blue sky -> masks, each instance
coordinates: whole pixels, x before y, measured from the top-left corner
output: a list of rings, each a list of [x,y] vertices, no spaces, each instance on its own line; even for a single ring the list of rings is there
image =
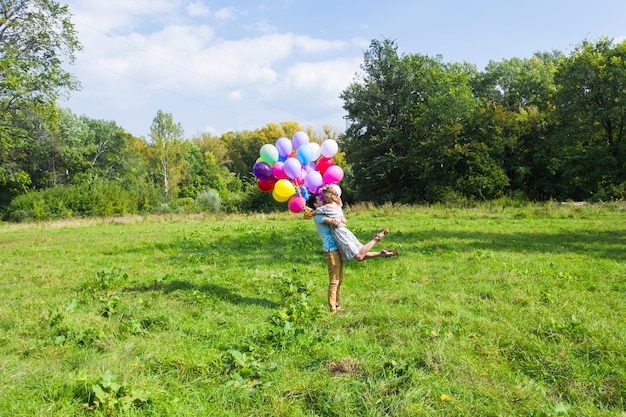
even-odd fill
[[[531,57],[534,52],[557,50],[568,54],[583,40],[595,40],[604,36],[620,41],[626,40],[626,2],[621,0],[569,1],[562,0],[488,1],[417,0],[413,1],[281,0],[266,1],[158,0],[69,0],[68,4],[84,51],[79,53],[74,65],[66,67],[82,82],[82,88],[61,104],[79,115],[113,121],[134,135],[148,137],[150,124],[159,109],[169,113],[183,126],[187,139],[203,131],[219,135],[229,131],[253,130],[271,123],[294,121],[320,132],[325,125],[331,125],[338,134],[345,128],[343,104],[338,95],[353,81],[371,41],[386,38],[395,40],[400,54],[440,55],[445,62],[470,62],[482,71],[489,61]]]

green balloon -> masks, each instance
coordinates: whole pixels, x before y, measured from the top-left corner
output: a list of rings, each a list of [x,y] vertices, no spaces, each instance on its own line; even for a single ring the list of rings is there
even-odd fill
[[[264,144],[260,150],[260,156],[263,161],[271,165],[277,162],[279,156],[278,149],[274,145],[270,144]]]

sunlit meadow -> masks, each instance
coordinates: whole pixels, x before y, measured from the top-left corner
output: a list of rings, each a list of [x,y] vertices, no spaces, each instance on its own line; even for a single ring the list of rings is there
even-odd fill
[[[0,416],[566,416],[625,416],[626,398],[626,206],[622,203],[589,205],[494,202],[466,208],[357,205],[347,208],[348,226],[364,241],[383,225],[392,231],[378,246],[399,250],[400,257],[347,263],[342,291],[345,314],[329,315],[325,309],[327,276],[320,242],[312,222],[290,212],[269,215],[169,216],[98,219],[26,224],[0,224]]]

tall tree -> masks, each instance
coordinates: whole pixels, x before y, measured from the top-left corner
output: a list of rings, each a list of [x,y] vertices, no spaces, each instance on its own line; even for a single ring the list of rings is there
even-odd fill
[[[240,191],[241,183],[235,178],[235,174],[230,172],[227,167],[229,160],[227,147],[220,137],[215,136],[205,132],[195,136],[187,153],[186,158],[189,163],[189,168],[183,186],[181,186],[181,194],[190,197],[196,197],[199,192],[211,189],[223,194],[233,191]]]
[[[175,123],[172,114],[158,110],[150,128],[150,136],[153,142],[154,155],[158,165],[158,170],[162,179],[164,196],[166,201],[170,198],[177,186],[187,164],[184,158],[185,154],[183,139],[184,132],[181,123]]]
[[[364,61],[361,67],[363,74],[345,89],[341,95],[347,115],[348,124],[344,140],[344,145],[347,161],[352,166],[354,178],[354,187],[359,198],[378,201],[400,200],[401,194],[405,193],[408,182],[404,177],[404,163],[411,143],[414,139],[412,127],[414,104],[420,100],[420,92],[411,88],[412,78],[398,53],[395,42],[388,40],[380,41],[374,40],[364,55]]]
[[[54,112],[49,111],[59,96],[79,87],[77,80],[62,67],[65,62],[72,63],[76,53],[81,47],[72,24],[68,7],[52,0],[14,0],[0,2],[0,197],[25,187],[31,181],[24,163],[28,163],[29,146],[38,138],[44,124],[54,122]]]
[[[469,83],[469,76],[476,70],[470,66],[456,64],[452,65],[442,63],[440,57],[432,58],[421,55],[398,56],[395,42],[388,40],[380,41],[374,40],[364,55],[363,76],[351,84],[342,94],[349,124],[344,139],[347,160],[351,165],[359,198],[378,202],[391,201],[411,202],[440,200],[453,190],[459,173],[454,171],[463,155],[455,151],[455,146],[466,122],[476,106]]]
[[[605,199],[624,197],[623,193],[626,188],[626,41],[616,44],[607,38],[602,38],[595,42],[585,41],[578,45],[569,57],[562,60],[556,75],[556,82],[558,87],[557,102],[557,116],[562,124],[559,149],[564,157],[562,168],[564,178],[569,180],[564,192],[568,197],[579,199],[596,198]]]
[[[510,183],[510,190],[534,198],[548,198],[553,195],[556,178],[550,167],[558,156],[551,152],[550,136],[555,126],[551,123],[554,106],[554,95],[556,91],[554,76],[561,54],[555,51],[551,53],[535,53],[532,58],[515,58],[498,62],[490,61],[484,72],[477,75],[472,82],[476,96],[483,100],[480,112],[475,115],[476,119],[472,124],[473,130],[470,134],[474,137],[484,137],[487,132],[495,139],[500,140],[504,146],[500,164]]]
[[[246,182],[254,182],[254,177],[251,170],[254,164],[259,157],[259,152],[260,148],[265,142],[257,135],[252,131],[243,131],[239,132],[227,132],[221,137],[227,148],[228,160],[227,166],[230,171],[237,175],[240,180]]]

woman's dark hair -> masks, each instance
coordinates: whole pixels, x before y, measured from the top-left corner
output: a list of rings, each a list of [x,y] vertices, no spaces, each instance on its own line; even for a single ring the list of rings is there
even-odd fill
[[[306,204],[309,208],[314,209],[315,209],[316,198],[316,194],[315,193],[311,193],[311,194],[307,200]]]

